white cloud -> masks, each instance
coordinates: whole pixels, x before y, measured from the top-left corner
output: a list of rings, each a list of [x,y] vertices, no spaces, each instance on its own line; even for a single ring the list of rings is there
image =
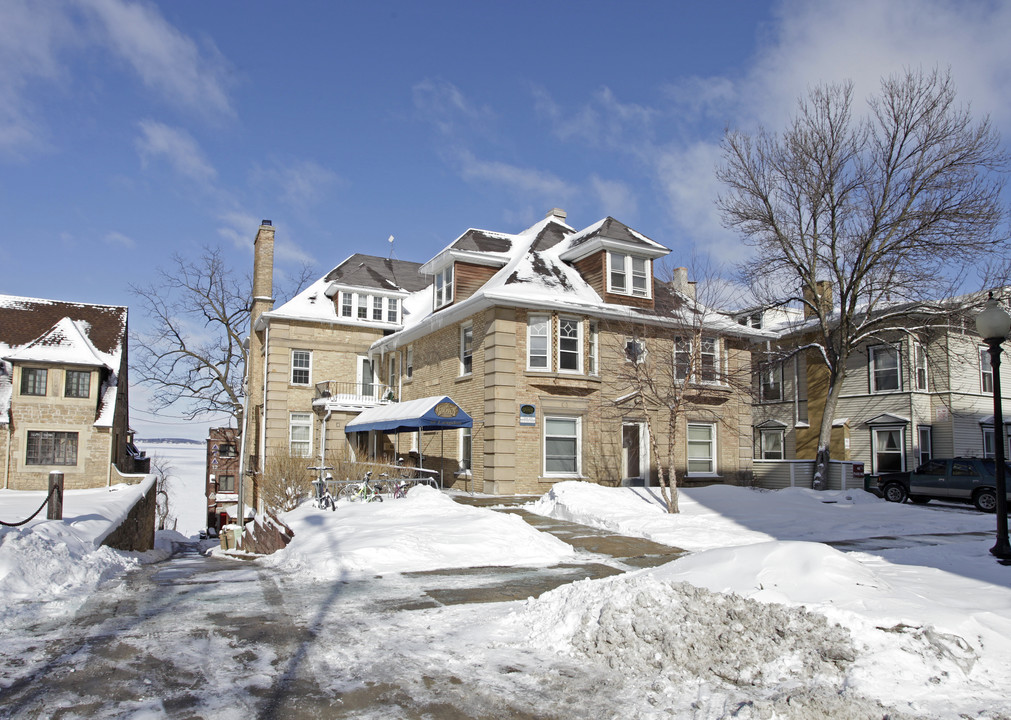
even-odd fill
[[[204,184],[212,182],[218,173],[206,159],[198,144],[187,131],[150,120],[140,121],[141,137],[137,139],[136,144],[143,162],[147,163],[153,158],[162,158],[180,175]]]
[[[285,163],[277,160],[271,167],[257,167],[253,173],[254,182],[271,186],[272,193],[277,194],[284,203],[298,209],[305,209],[316,204],[327,197],[327,193],[333,186],[341,183],[341,178],[334,172],[311,160],[299,160]]]
[[[113,231],[106,234],[106,235],[103,239],[106,244],[113,245],[117,245],[126,248],[134,248],[136,245],[135,241],[131,238],[117,231]]]
[[[575,195],[577,188],[553,174],[545,171],[529,168],[524,168],[502,162],[481,160],[477,158],[470,152],[465,150],[457,152],[455,157],[461,176],[466,180],[498,185],[521,196],[539,198],[550,207]]]
[[[414,105],[416,110],[423,119],[431,123],[442,133],[449,136],[455,136],[463,129],[481,132],[487,131],[488,123],[495,117],[490,107],[473,104],[453,83],[440,79],[426,79],[415,84],[412,89]]]
[[[153,4],[123,0],[75,0],[97,22],[100,30],[97,40],[129,64],[146,85],[174,103],[179,103],[189,109],[205,115],[232,114],[232,109],[225,87],[227,76],[224,60],[213,46],[200,47],[189,37],[168,23]]]
[[[620,218],[626,222],[633,222],[638,214],[638,203],[633,189],[624,182],[603,179],[595,174],[589,180],[589,186],[592,193],[608,215]]]

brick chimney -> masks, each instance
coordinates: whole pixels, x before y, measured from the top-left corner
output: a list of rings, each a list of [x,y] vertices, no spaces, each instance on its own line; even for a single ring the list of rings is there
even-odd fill
[[[273,260],[274,246],[274,229],[270,220],[263,220],[259,228],[254,243],[253,301],[254,309],[259,304],[266,302],[269,306],[254,313],[253,323],[263,311],[272,309],[273,300],[272,293]]]
[[[832,283],[829,281],[818,281],[814,284],[816,288],[814,292],[806,285],[803,290],[803,295],[805,300],[810,303],[815,303],[821,306],[826,314],[830,314],[833,309],[833,296]],[[804,317],[807,318],[813,317],[817,314],[809,305],[804,304]],[[815,295],[817,295],[817,302],[815,296]]]

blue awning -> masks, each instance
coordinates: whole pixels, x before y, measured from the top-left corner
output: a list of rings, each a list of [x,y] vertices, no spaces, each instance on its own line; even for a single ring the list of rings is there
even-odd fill
[[[405,402],[388,404],[367,409],[362,412],[345,426],[345,433],[360,432],[375,430],[390,433],[412,432],[419,430],[440,430],[473,427],[473,419],[447,396],[435,396]]]

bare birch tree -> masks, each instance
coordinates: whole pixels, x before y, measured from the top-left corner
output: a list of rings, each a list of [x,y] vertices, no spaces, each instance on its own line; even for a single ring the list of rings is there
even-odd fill
[[[880,93],[869,101],[869,113],[854,118],[852,83],[818,87],[799,103],[798,113],[782,134],[727,132],[718,176],[727,189],[718,202],[726,225],[739,231],[756,252],[740,271],[759,303],[771,305],[794,301],[806,308],[810,342],[806,345],[825,366],[827,377],[826,401],[821,416],[813,485],[821,488],[829,459],[831,429],[850,355],[860,343],[899,323],[895,303],[944,296],[970,266],[996,251],[1002,253],[1007,238],[1001,197],[1008,158],[988,119],[974,120],[969,110],[956,104],[956,92],[949,73],[912,71],[882,81]]]

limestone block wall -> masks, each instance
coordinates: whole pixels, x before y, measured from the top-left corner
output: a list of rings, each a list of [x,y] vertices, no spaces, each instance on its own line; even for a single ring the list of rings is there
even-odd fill
[[[137,502],[120,525],[103,540],[102,544],[119,550],[141,552],[153,549],[155,537],[155,517],[157,484],[151,479],[149,489]]]
[[[63,398],[64,370],[50,367],[47,380],[47,394],[43,396],[21,396],[17,391],[20,381],[16,384],[11,406],[12,433],[9,437],[10,448],[8,488],[23,490],[46,490],[49,473],[54,470],[64,472],[66,489],[79,489],[105,486],[109,483],[113,436],[110,427],[94,427],[98,388],[93,376],[90,398]],[[29,465],[26,461],[28,431],[76,432],[78,437],[77,465]]]

